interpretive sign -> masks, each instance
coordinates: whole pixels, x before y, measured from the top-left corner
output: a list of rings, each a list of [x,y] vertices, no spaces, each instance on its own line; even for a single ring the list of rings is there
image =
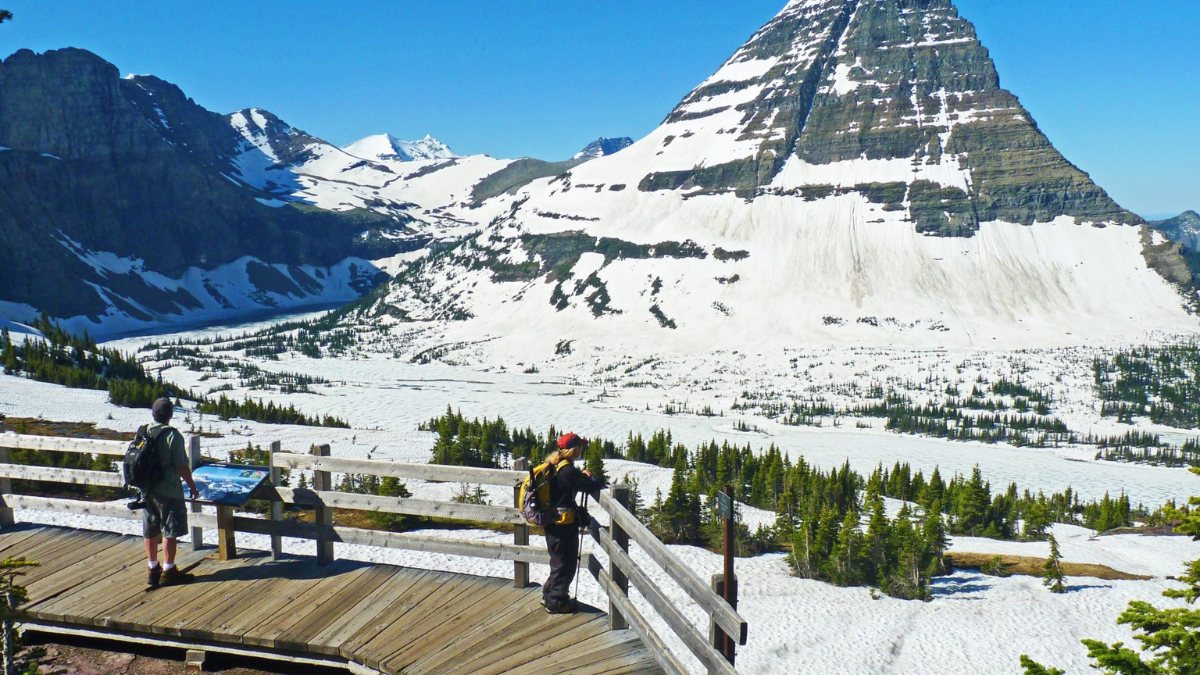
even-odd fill
[[[734,519],[734,511],[733,500],[730,495],[720,491],[717,495],[717,508],[719,516],[725,519]]]
[[[242,506],[251,496],[268,478],[270,473],[268,467],[238,465],[221,463],[208,463],[195,469],[192,474],[199,492],[198,499],[215,504],[231,506]]]

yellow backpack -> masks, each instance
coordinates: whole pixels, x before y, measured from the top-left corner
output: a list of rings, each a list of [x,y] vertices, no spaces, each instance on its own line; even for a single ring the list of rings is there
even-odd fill
[[[549,524],[567,525],[574,522],[574,512],[568,509],[564,514],[551,501],[551,486],[558,471],[565,465],[569,464],[569,460],[562,460],[557,463],[544,462],[529,470],[529,475],[524,478],[520,487],[520,496],[521,512],[528,522],[539,527],[544,527]]]

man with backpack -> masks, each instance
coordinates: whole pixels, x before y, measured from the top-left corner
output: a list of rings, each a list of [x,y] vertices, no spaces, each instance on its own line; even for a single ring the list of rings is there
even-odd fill
[[[178,538],[188,531],[187,511],[180,479],[188,484],[193,499],[199,494],[192,476],[182,434],[169,425],[174,409],[172,402],[166,398],[160,398],[153,403],[151,410],[154,423],[138,430],[139,438],[146,437],[148,458],[158,470],[150,472],[150,482],[141,495],[143,506],[143,534],[149,568],[148,585],[154,587],[187,583],[193,580],[193,575],[182,571],[175,564]],[[160,566],[158,559],[159,538],[163,539],[164,564]]]
[[[605,486],[594,478],[589,471],[577,469],[573,463],[582,457],[589,441],[569,432],[557,440],[558,450],[547,459],[547,465],[554,467],[554,474],[550,482],[550,510],[543,528],[550,558],[550,573],[543,589],[543,607],[551,614],[564,614],[575,612],[575,602],[570,595],[570,585],[576,574],[579,557],[581,528],[589,525],[590,516],[576,504],[576,495],[580,492],[599,498],[599,490]]]

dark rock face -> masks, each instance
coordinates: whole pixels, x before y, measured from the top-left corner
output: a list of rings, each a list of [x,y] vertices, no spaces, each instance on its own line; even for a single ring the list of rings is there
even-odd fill
[[[633,140],[628,137],[623,137],[619,138],[600,138],[589,144],[582,150],[574,156],[574,159],[592,159],[613,154],[622,150],[633,144]]]
[[[1200,215],[1195,211],[1187,211],[1171,219],[1150,222],[1149,225],[1153,228],[1160,231],[1171,240],[1182,244],[1184,248],[1194,253],[1200,253]]]
[[[82,49],[65,49],[39,54],[23,49],[0,64],[0,148],[0,217],[0,300],[27,304],[58,317],[103,314],[111,301],[119,307],[131,300],[147,309],[171,314],[198,306],[198,300],[182,289],[172,296],[146,283],[138,272],[101,271],[81,259],[81,252],[99,251],[144,260],[144,268],[175,280],[191,267],[210,269],[250,255],[273,264],[330,266],[356,253],[358,236],[380,216],[360,213],[340,214],[290,206],[274,209],[255,200],[266,195],[229,177],[239,139],[226,117],[200,108],[177,87],[152,76],[122,79],[113,65]]]
[[[972,23],[961,17],[950,0],[797,0],[751,38],[726,64],[774,61],[763,75],[739,81],[712,80],[697,88],[666,118],[666,123],[698,120],[728,110],[729,106],[703,107],[706,100],[755,87],[762,89],[752,100],[735,105],[742,118],[738,127],[721,131],[758,144],[754,157],[699,166],[692,170],[651,173],[638,186],[644,191],[685,188],[735,192],[747,198],[766,192],[791,158],[813,165],[864,160],[906,160],[912,162],[914,178],[908,182],[911,217],[925,234],[968,236],[984,221],[998,220],[1026,224],[1066,215],[1083,221],[1140,224],[1142,219],[1115,204],[1090,178],[1058,153],[1014,95],[1002,88],[992,59],[978,40]],[[922,168],[955,164],[970,177],[963,186],[931,185],[918,175]]]

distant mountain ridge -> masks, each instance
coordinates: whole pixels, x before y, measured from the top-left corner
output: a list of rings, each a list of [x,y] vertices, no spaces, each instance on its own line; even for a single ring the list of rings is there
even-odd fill
[[[22,49],[0,63],[0,204],[0,318],[21,321],[43,311],[98,334],[180,321],[204,320],[272,309],[345,302],[364,294],[387,276],[372,262],[423,247],[447,228],[475,226],[440,209],[434,212],[411,201],[408,190],[437,168],[415,160],[415,155],[452,156],[448,148],[430,137],[408,145],[414,168],[402,173],[394,162],[358,157],[291,126],[268,111],[252,107],[225,116],[203,109],[172,83],[147,75],[120,76],[115,66],[86,50],[67,48],[38,54]],[[443,172],[450,183],[420,197],[431,207],[443,206],[458,183],[502,167],[504,162],[474,158],[457,171]]]
[[[659,127],[626,149],[574,166],[511,166],[489,178],[494,188],[476,197],[500,215],[478,237],[404,267],[365,315],[420,322],[445,322],[444,337],[426,348],[445,355],[453,344],[478,355],[537,362],[573,341],[575,353],[734,350],[753,345],[859,344],[875,346],[976,347],[1072,344],[1084,335],[1122,335],[1151,329],[1194,330],[1197,324],[1183,306],[1197,303],[1193,274],[1179,246],[1149,228],[1058,152],[1014,94],[1004,89],[987,50],[950,0],[793,0],[671,111]]]
[[[600,138],[587,145],[583,150],[573,156],[573,159],[592,159],[613,154],[622,150],[633,144],[633,140],[628,137],[623,137],[619,138]]]
[[[1150,226],[1162,232],[1171,240],[1179,243],[1192,252],[1200,252],[1200,215],[1192,209],[1172,218],[1150,222]]]
[[[409,161],[439,159],[453,159],[459,157],[447,145],[429,135],[418,141],[404,141],[386,133],[366,137],[342,148],[349,154],[366,159],[377,160]]]

